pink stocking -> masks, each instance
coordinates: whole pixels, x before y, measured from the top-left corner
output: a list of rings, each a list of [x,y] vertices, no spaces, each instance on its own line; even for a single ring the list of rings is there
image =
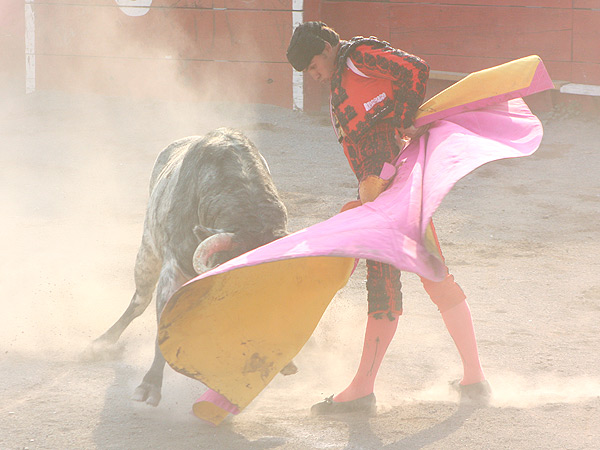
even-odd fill
[[[393,321],[386,317],[376,319],[372,316],[368,316],[362,356],[356,375],[348,387],[343,391],[334,397],[333,401],[338,402],[349,401],[369,395],[373,392],[375,379],[386,351],[396,331],[398,323],[398,317],[396,314]]]
[[[460,383],[464,385],[480,382],[484,380],[485,378],[480,362],[470,309],[466,300],[441,312],[442,317],[447,328],[459,352],[463,365],[463,378]]]
[[[216,426],[222,422],[227,417],[229,413],[234,414],[239,414],[239,409],[231,403],[222,395],[216,392],[211,389],[207,389],[200,398],[197,399],[192,408],[195,415],[199,418]]]
[[[209,402],[235,415],[239,414],[239,409],[228,401],[227,398],[209,388],[197,399],[195,403],[203,402]]]
[[[455,283],[454,278],[447,270],[447,276],[439,283],[420,277],[424,287],[433,302],[437,305],[447,329],[455,343],[463,364],[463,378],[460,383],[464,385],[476,383],[484,380],[485,376],[481,367],[471,314],[465,295],[461,288]],[[442,254],[438,239],[433,222],[430,222],[430,228],[440,255]]]

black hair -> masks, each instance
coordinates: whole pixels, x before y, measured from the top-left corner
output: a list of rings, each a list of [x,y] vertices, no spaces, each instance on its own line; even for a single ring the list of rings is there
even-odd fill
[[[299,25],[294,31],[287,50],[287,58],[291,65],[298,71],[302,71],[306,69],[310,63],[313,57],[322,53],[325,47],[327,41],[333,48],[341,41],[338,33],[324,23],[319,21],[310,21]]]

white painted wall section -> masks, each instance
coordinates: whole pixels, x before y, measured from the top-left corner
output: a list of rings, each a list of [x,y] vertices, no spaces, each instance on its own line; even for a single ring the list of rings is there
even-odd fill
[[[569,83],[560,87],[560,93],[583,95],[596,96],[600,96],[600,85],[589,85],[583,84]]]
[[[25,75],[25,89],[26,95],[35,91],[35,17],[33,7],[34,0],[25,0],[25,62],[26,66]]]
[[[293,75],[292,85],[293,89],[293,109],[302,111],[304,107],[303,102],[304,97],[303,90],[303,73],[292,69]],[[292,5],[292,30],[296,30],[294,29],[303,22],[303,0],[293,0]]]

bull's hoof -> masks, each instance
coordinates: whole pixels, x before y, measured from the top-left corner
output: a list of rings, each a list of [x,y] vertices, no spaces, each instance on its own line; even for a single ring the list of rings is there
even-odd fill
[[[294,363],[292,360],[291,362],[286,365],[280,372],[282,375],[286,376],[295,374],[298,372],[298,368]]]
[[[89,362],[96,361],[104,361],[120,359],[122,356],[125,348],[124,344],[116,343],[101,339],[96,339],[80,354],[80,360]]]
[[[161,389],[155,385],[150,384],[146,382],[142,382],[142,384],[136,388],[131,398],[132,400],[140,402],[144,402],[151,406],[157,406],[161,399]]]

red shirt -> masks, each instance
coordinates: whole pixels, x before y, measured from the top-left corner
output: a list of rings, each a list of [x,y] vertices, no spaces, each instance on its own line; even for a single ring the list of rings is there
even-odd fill
[[[331,111],[338,136],[353,170],[360,180],[369,175],[378,175],[384,162],[389,162],[398,150],[394,143],[393,135],[395,128],[407,128],[411,126],[415,115],[424,98],[429,71],[429,67],[424,61],[417,57],[391,47],[388,43],[372,38],[357,37],[342,43],[338,52],[336,67],[331,83]],[[373,133],[380,134],[381,145],[378,145],[378,139]],[[381,133],[389,135],[381,137]]]

